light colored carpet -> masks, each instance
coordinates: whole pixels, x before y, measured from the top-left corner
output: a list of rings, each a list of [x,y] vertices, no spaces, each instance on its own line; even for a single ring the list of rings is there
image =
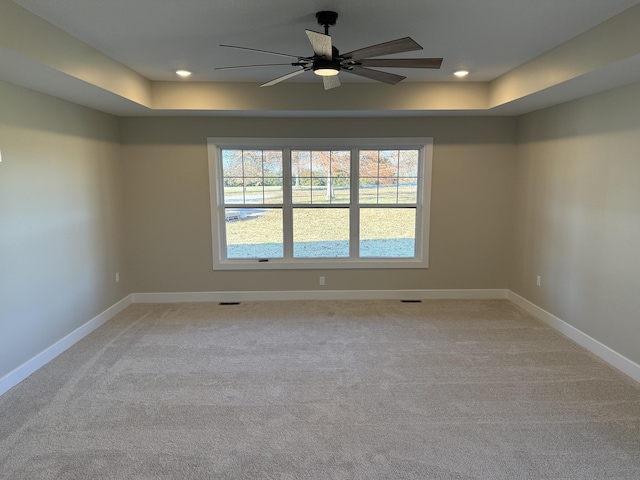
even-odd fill
[[[640,479],[640,386],[507,301],[430,301],[408,305],[397,301],[251,302],[235,306],[208,304],[133,305],[0,398],[0,478],[21,479],[67,478],[82,479],[632,479]]]

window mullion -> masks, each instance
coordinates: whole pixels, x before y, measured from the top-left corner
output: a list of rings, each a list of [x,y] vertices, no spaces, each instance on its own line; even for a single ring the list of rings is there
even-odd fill
[[[397,158],[396,167],[396,203],[400,203],[399,200],[400,196],[399,191],[400,193],[400,179],[399,175],[400,169],[400,151],[397,151],[396,154]]]
[[[292,204],[292,157],[290,148],[285,148],[282,150],[283,158],[283,249],[284,259],[289,260],[293,258],[293,229],[292,225],[293,221]]]
[[[245,151],[243,150],[241,151],[242,179],[242,204],[246,204],[246,183],[245,162]]]
[[[425,231],[425,226],[423,222],[423,208],[425,201],[424,196],[425,192],[424,188],[426,179],[425,178],[425,148],[420,148],[418,155],[418,166],[417,171],[418,179],[417,183],[416,208],[416,235],[415,256],[421,259],[424,259],[423,245],[425,244],[425,236],[428,236],[428,232]]]
[[[262,169],[261,167],[262,174],[261,175],[262,193],[263,203],[265,200],[265,175],[264,168],[265,164],[264,157],[264,150],[260,150],[261,165]]]
[[[359,224],[359,196],[359,148],[352,148],[351,151],[350,174],[350,202],[349,209],[350,213],[349,218],[349,234],[350,258],[355,259],[359,258],[359,235],[360,231]]]

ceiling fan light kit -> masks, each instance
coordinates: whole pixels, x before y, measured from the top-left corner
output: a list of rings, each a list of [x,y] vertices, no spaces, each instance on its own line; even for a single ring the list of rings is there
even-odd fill
[[[313,62],[313,70],[316,75],[323,76],[331,76],[338,75],[340,68],[340,63],[332,60],[320,59]]]
[[[310,30],[305,31],[313,49],[314,55],[305,57],[230,45],[220,45],[223,47],[234,48],[296,59],[293,63],[280,64],[246,65],[216,68],[216,70],[282,65],[290,65],[298,68],[294,71],[259,85],[263,87],[271,86],[303,73],[311,71],[322,78],[325,90],[340,87],[338,75],[341,71],[393,85],[403,80],[407,77],[373,69],[367,67],[392,68],[420,68],[439,69],[442,63],[443,58],[376,59],[371,57],[376,57],[419,50],[423,48],[409,37],[399,39],[340,54],[337,48],[333,46],[329,32],[329,27],[334,26],[339,15],[332,11],[322,11],[316,13],[318,24],[324,27],[324,34]]]

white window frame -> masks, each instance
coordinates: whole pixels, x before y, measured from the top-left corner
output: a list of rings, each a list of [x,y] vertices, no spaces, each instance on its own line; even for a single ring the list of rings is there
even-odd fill
[[[267,270],[290,269],[342,269],[383,268],[428,268],[433,137],[369,138],[313,138],[209,137],[207,141],[210,191],[213,260],[213,270]],[[222,188],[222,172],[221,151],[227,149],[304,150],[352,149],[351,174],[351,202],[358,203],[358,162],[353,149],[370,150],[390,150],[395,148],[411,148],[419,150],[421,158],[418,175],[422,180],[418,186],[417,198],[418,210],[416,221],[416,245],[415,258],[286,258],[263,261],[256,259],[226,259],[224,192]],[[357,239],[359,234],[354,232],[360,226],[350,221],[351,239]],[[284,182],[291,182],[290,169],[284,168]],[[291,200],[286,198],[285,191],[283,216],[291,204]],[[285,220],[283,227],[286,236],[286,229],[290,228]],[[371,204],[362,204],[367,208],[372,208]],[[285,242],[285,258],[287,255],[287,246]]]

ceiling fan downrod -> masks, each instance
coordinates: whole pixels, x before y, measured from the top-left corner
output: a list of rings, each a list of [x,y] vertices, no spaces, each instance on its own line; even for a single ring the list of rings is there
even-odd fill
[[[324,27],[324,34],[329,36],[329,27],[335,25],[338,17],[338,13],[333,11],[321,11],[316,13],[316,16],[318,24]]]

